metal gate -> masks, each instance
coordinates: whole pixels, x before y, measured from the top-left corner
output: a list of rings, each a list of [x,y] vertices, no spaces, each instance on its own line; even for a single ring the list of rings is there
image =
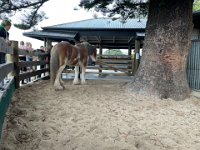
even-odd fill
[[[188,59],[187,68],[187,78],[189,85],[191,89],[195,89],[200,90],[200,40],[192,40],[192,49],[190,51]]]

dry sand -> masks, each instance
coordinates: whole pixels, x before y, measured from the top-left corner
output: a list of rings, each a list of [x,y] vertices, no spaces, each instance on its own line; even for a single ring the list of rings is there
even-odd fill
[[[126,81],[116,81],[88,80],[88,85],[72,85],[72,80],[66,80],[66,90],[62,91],[54,91],[48,81],[42,81],[22,87],[15,92],[12,102],[7,113],[6,122],[1,144],[1,150],[200,150],[200,99],[194,96],[183,101],[163,100],[131,94],[125,90],[126,85]]]

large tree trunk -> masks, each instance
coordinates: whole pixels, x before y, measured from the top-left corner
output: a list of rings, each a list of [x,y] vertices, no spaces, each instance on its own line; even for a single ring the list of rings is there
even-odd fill
[[[149,95],[153,95],[161,98],[171,98],[175,100],[182,100],[188,97],[190,92],[186,77],[186,65],[188,54],[190,48],[191,42],[191,35],[193,26],[192,21],[192,6],[193,0],[150,0],[149,13],[143,50],[143,57],[133,82],[129,84],[129,89],[133,92]]]

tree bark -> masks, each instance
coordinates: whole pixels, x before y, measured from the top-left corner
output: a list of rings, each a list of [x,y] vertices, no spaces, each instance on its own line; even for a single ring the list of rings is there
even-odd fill
[[[191,44],[191,36],[193,27],[192,18],[192,8],[193,0],[150,0],[148,21],[147,24],[145,40],[144,39],[143,56],[140,65],[133,81],[129,85],[129,90],[133,92],[160,97],[162,99],[171,98],[175,100],[182,100],[189,97],[190,91],[187,81],[186,74],[186,66],[188,54]]]

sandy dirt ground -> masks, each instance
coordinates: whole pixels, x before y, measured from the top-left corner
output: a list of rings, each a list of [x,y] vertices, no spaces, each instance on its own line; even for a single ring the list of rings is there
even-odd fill
[[[192,96],[184,101],[162,100],[129,93],[125,90],[127,81],[121,81],[117,80],[113,81],[93,80],[88,80],[88,85],[72,85],[72,80],[67,80],[65,85],[66,87],[65,91],[54,91],[49,82],[50,81],[41,81],[28,85],[24,86],[16,91],[9,108],[5,121],[5,127],[1,141],[1,150],[200,150],[200,99],[194,96]]]

